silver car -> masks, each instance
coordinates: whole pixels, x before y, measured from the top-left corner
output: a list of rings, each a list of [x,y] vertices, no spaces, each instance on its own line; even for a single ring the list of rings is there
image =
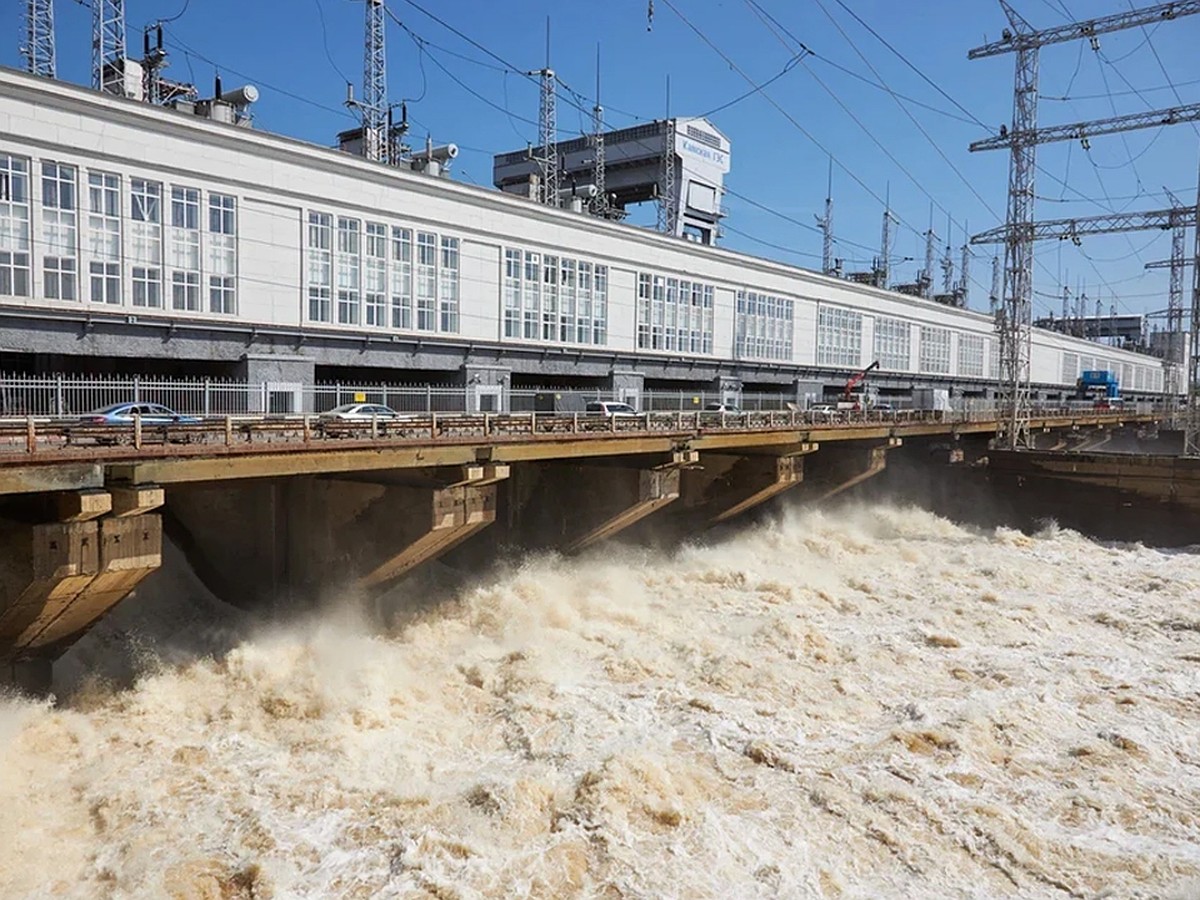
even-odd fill
[[[400,413],[382,404],[362,403],[352,403],[341,405],[319,415],[319,419],[323,421],[352,422],[363,422],[393,420],[400,417]]]

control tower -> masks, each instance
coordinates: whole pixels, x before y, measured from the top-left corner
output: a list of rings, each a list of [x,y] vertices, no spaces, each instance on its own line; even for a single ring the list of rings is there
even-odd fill
[[[664,184],[670,186],[669,206],[676,235],[713,245],[719,236],[718,225],[724,214],[722,204],[724,175],[730,170],[730,141],[705,118],[675,118],[604,132],[606,207],[622,213],[629,205],[658,200]],[[586,136],[555,144],[564,202],[574,195],[594,193],[595,169],[594,137]],[[493,181],[497,189],[536,198],[540,174],[539,149],[524,149],[494,156]],[[663,177],[666,164],[672,166],[671,177]]]

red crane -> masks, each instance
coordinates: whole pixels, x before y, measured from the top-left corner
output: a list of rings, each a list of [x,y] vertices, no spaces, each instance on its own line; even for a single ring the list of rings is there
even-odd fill
[[[843,402],[848,404],[853,403],[853,408],[856,409],[862,408],[860,402],[854,397],[853,392],[855,388],[864,383],[869,373],[879,367],[880,363],[876,360],[863,370],[851,376],[846,382],[843,393]]]

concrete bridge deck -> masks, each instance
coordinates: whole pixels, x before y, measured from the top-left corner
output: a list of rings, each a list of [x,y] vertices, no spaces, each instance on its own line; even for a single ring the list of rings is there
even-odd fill
[[[998,423],[994,412],[965,413],[903,411],[844,415],[834,418],[802,412],[764,412],[722,413],[664,412],[610,417],[573,414],[416,415],[385,422],[327,423],[313,417],[282,419],[216,419],[197,424],[112,426],[34,421],[0,422],[0,495],[102,487],[105,483],[156,484],[394,469],[624,456],[680,451],[781,452],[797,445],[926,436],[995,433]],[[1157,421],[1157,415],[1119,410],[1063,409],[1043,409],[1030,422],[1035,430],[1110,428]]]

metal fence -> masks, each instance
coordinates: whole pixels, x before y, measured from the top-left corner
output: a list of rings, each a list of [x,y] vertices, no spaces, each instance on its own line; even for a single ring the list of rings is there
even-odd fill
[[[304,386],[249,382],[214,378],[182,379],[80,375],[31,376],[22,374],[0,375],[0,417],[72,418],[117,403],[134,402],[160,404],[182,415],[208,417],[249,416],[268,414],[319,414],[348,403],[382,404],[403,413],[462,413],[479,409],[476,386],[330,383]],[[584,412],[587,402],[599,400],[625,400],[642,412],[698,412],[724,399],[716,392],[647,390],[632,398],[605,388],[504,388],[493,412]],[[742,392],[740,406],[745,412],[783,412],[796,410],[795,394]],[[956,413],[982,413],[992,409],[996,401],[980,398],[952,398],[949,408]],[[891,403],[896,411],[912,409],[912,401],[901,400]],[[1068,404],[1054,400],[1034,408],[1057,408]],[[1156,404],[1137,404],[1137,412],[1152,412]]]

